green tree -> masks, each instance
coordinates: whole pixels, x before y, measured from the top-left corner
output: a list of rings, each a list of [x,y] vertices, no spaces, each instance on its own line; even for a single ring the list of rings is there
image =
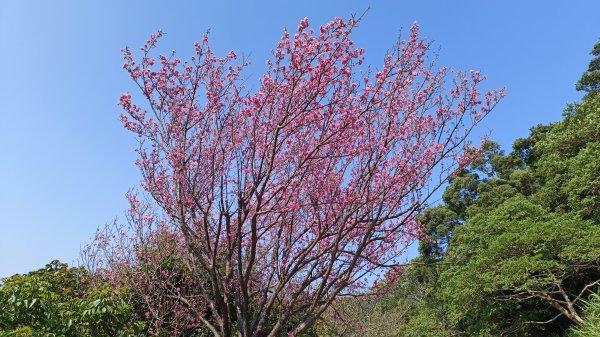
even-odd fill
[[[43,268],[24,275],[16,275],[3,279],[0,283],[0,336],[33,336],[96,337],[131,336],[141,335],[146,323],[135,320],[133,311],[127,300],[128,296],[124,289],[113,289],[105,284],[94,286],[89,274],[84,268],[70,268],[65,264],[58,261],[53,261]]]
[[[537,313],[538,317],[512,317],[511,324],[531,324],[535,322],[551,322],[563,316],[578,324],[582,322],[579,312],[579,304],[589,295],[588,291],[600,281],[599,265],[600,261],[600,232],[596,224],[581,219],[572,213],[560,215],[550,213],[521,195],[517,195],[505,201],[488,213],[480,213],[470,218],[467,224],[457,229],[446,261],[450,266],[443,272],[444,294],[451,306],[455,322],[475,317],[480,322],[497,320],[493,317],[505,307],[513,310],[524,305],[545,304],[553,309],[545,313]],[[490,306],[487,312],[481,310],[481,301],[487,299],[498,301]]]
[[[580,91],[595,92],[600,90],[600,41],[594,45],[591,54],[596,57],[592,59],[589,65],[588,70],[584,73],[579,81],[576,86],[576,89]]]
[[[589,95],[580,103],[569,106],[565,111],[565,119],[553,125],[544,138],[539,141],[534,149],[541,156],[533,166],[536,181],[540,188],[534,197],[535,201],[552,211],[560,213],[569,212],[575,212],[583,218],[592,220],[596,223],[600,223],[600,163],[597,159],[600,155],[600,95]]]
[[[448,315],[452,323],[472,335],[545,335],[569,325],[581,323],[581,304],[600,280],[600,163],[597,159],[600,155],[600,96],[590,94],[580,103],[569,106],[562,121],[550,125],[533,127],[530,137],[517,140],[508,156],[488,157],[495,172],[492,179],[482,179],[466,171],[458,180],[459,186],[450,185],[444,196],[455,195],[435,210],[447,208],[454,209],[464,202],[462,225],[456,226],[449,241],[449,250],[443,261],[441,281],[444,300],[450,308]],[[447,191],[461,190],[462,186],[471,186],[468,194]]]

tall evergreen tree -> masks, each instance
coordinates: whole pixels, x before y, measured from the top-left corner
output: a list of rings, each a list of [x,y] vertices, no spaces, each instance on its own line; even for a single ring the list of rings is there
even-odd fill
[[[576,86],[576,89],[580,91],[592,92],[596,92],[600,90],[600,41],[595,44],[591,53],[591,54],[596,57],[592,59],[589,65],[588,70],[584,73],[579,81]]]

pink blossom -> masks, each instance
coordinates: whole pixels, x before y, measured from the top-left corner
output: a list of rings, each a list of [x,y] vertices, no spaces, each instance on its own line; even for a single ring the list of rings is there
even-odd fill
[[[362,67],[364,50],[356,46],[349,37],[359,21],[335,19],[314,32],[304,17],[293,37],[285,30],[255,91],[247,90],[242,72],[248,63],[239,62],[234,51],[221,58],[213,53],[207,36],[195,44],[195,56],[186,64],[173,55],[159,55],[156,66],[150,54],[162,32],[153,35],[142,49],[144,62],[136,64],[129,48],[124,48],[125,68],[143,91],[145,110],[134,104],[130,93],[120,95],[124,126],[140,136],[138,165],[142,173],[143,200],[131,192],[128,219],[135,233],[121,240],[126,247],[109,254],[112,269],[122,271],[135,289],[146,292],[156,327],[170,319],[175,332],[186,319],[228,336],[232,322],[238,322],[240,335],[298,335],[342,292],[361,292],[370,286],[369,275],[397,277],[403,251],[413,240],[424,235],[417,218],[431,192],[446,182],[453,170],[469,163],[477,152],[469,144],[469,134],[505,95],[502,89],[481,94],[478,85],[486,78],[475,70],[466,74],[445,67],[433,68],[429,58],[429,42],[419,36],[419,26],[414,22],[408,37],[384,57],[384,63],[371,74]],[[298,324],[289,331],[282,331],[287,315],[273,316],[275,312],[289,312],[301,305],[306,307]],[[156,267],[169,255],[192,270],[174,284],[182,274]],[[127,276],[124,266],[152,266],[147,273]],[[195,302],[193,309],[170,296]],[[213,321],[202,320],[208,314]]]

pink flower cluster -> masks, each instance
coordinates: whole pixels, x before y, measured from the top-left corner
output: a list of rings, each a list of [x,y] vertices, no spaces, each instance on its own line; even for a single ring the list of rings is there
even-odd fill
[[[463,155],[472,129],[491,111],[505,92],[496,89],[483,94],[477,89],[484,78],[479,72],[461,73],[445,67],[435,68],[428,54],[431,43],[419,37],[419,27],[414,23],[407,39],[398,43],[375,72],[363,67],[363,49],[356,47],[350,36],[358,21],[335,19],[313,32],[307,19],[302,19],[293,36],[286,30],[277,45],[256,91],[247,91],[242,73],[247,63],[239,61],[234,51],[223,57],[215,56],[206,37],[195,45],[195,55],[185,62],[175,56],[150,56],[163,32],[154,33],[143,47],[141,61],[137,64],[128,48],[124,50],[125,66],[144,98],[144,110],[133,103],[129,92],[121,96],[123,126],[140,136],[138,165],[143,175],[142,185],[158,215],[147,216],[147,209],[133,199],[129,217],[135,227],[158,228],[158,221],[167,222],[175,248],[193,279],[172,286],[185,288],[185,284],[198,284],[197,293],[179,292],[173,296],[183,305],[200,298],[204,308],[189,321],[201,323],[213,333],[229,336],[234,321],[241,336],[257,334],[276,335],[284,330],[289,319],[300,316],[288,335],[301,333],[343,292],[359,291],[369,286],[374,276],[381,276],[390,267],[397,266],[405,247],[422,234],[415,218],[430,195],[445,182],[455,167],[473,159]],[[154,274],[142,274],[140,282],[149,295],[170,281],[170,271],[153,269]],[[157,231],[138,231],[137,242],[154,248]],[[150,257],[137,258],[142,266]],[[151,310],[149,316],[161,316]]]

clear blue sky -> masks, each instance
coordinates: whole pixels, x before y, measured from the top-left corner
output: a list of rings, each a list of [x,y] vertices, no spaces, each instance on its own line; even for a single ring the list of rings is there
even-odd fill
[[[0,6],[0,276],[29,271],[57,258],[70,262],[77,257],[80,247],[100,225],[122,215],[126,207],[124,193],[139,181],[134,155],[135,138],[122,128],[118,118],[120,111],[116,104],[120,92],[136,90],[121,67],[120,48],[125,45],[137,47],[156,29],[163,28],[168,34],[160,46],[161,51],[177,50],[181,56],[189,55],[196,40],[209,28],[214,48],[221,53],[232,49],[250,56],[255,65],[251,69],[252,79],[257,80],[269,51],[281,35],[283,26],[296,27],[300,18],[309,17],[311,24],[319,25],[336,16],[345,17],[371,8],[353,39],[367,50],[367,61],[376,65],[381,61],[383,52],[393,45],[400,29],[418,20],[424,33],[441,48],[441,63],[461,69],[479,69],[488,75],[491,87],[507,86],[508,96],[486,121],[484,127],[507,150],[515,138],[526,136],[531,125],[559,120],[565,104],[582,98],[573,86],[590,61],[589,51],[600,36],[600,1],[323,1],[251,1],[241,2],[219,1],[49,1],[3,0]]]

